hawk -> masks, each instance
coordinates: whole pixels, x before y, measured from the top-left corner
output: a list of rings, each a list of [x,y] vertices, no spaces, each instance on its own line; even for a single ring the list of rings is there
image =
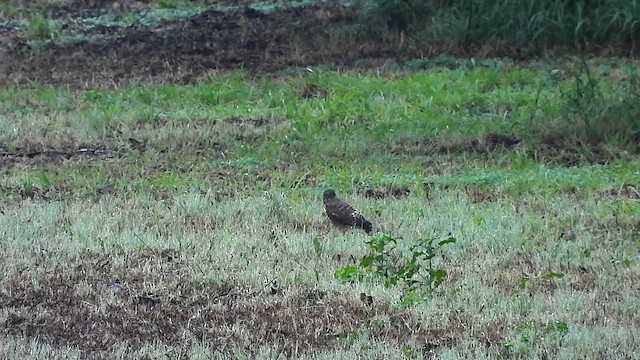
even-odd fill
[[[372,223],[366,220],[358,210],[337,197],[335,191],[332,189],[328,189],[324,191],[323,200],[325,212],[329,219],[335,224],[346,225],[361,228],[368,234],[372,232]]]

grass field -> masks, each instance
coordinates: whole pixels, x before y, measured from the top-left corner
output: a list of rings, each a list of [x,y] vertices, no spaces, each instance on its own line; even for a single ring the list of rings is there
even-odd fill
[[[247,69],[215,71],[188,83],[139,74],[133,80],[87,85],[86,74],[63,76],[77,81],[66,86],[53,74],[50,81],[31,80],[25,86],[22,72],[0,92],[0,270],[0,358],[139,358],[490,359],[548,358],[571,359],[636,358],[640,352],[640,175],[638,62],[616,58],[563,58],[520,62],[442,57],[381,67],[349,68],[310,66],[258,74]],[[373,234],[333,226],[322,212],[322,191],[330,186],[374,223]],[[419,274],[391,286],[388,279],[416,252],[414,245],[435,238],[431,261],[421,261]],[[378,252],[378,267],[366,267],[360,262],[385,235],[398,239],[394,252]],[[338,274],[358,267],[362,276],[349,278]],[[451,236],[456,242],[436,246]]]

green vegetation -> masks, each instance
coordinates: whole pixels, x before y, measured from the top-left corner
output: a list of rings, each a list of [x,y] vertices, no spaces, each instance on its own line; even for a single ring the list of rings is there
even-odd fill
[[[28,90],[5,91],[0,97],[7,118],[0,125],[0,141],[11,148],[50,148],[74,151],[81,146],[107,147],[104,156],[115,159],[89,166],[83,162],[62,163],[66,175],[40,180],[40,172],[50,170],[47,164],[20,170],[5,180],[7,192],[21,188],[26,175],[35,187],[45,190],[58,185],[82,194],[101,190],[89,179],[100,176],[102,185],[121,190],[183,190],[208,188],[208,173],[225,173],[239,189],[251,184],[250,189],[265,191],[273,185],[296,188],[308,183],[349,189],[355,181],[360,187],[402,186],[420,189],[425,181],[444,186],[463,184],[512,193],[543,190],[554,192],[574,187],[606,190],[637,181],[638,164],[629,157],[635,152],[637,132],[633,87],[636,69],[623,64],[614,72],[603,70],[591,74],[597,90],[574,90],[583,75],[572,75],[572,66],[515,68],[505,64],[489,67],[435,68],[428,72],[403,74],[393,80],[362,75],[315,72],[283,82],[266,79],[249,81],[239,73],[221,76],[207,83],[187,85],[135,85],[116,91],[99,89],[80,92],[59,91],[46,86]],[[420,166],[428,161],[445,162],[457,156],[484,161],[466,161],[444,166]],[[499,150],[514,146],[490,135],[505,133],[522,141],[511,151]],[[605,121],[609,108],[627,111],[615,117],[616,122]],[[129,137],[145,144],[140,155],[130,144]],[[134,172],[118,170],[113,161],[126,167],[145,165]],[[156,172],[155,162],[166,162],[167,168]],[[314,92],[321,96],[302,97]],[[204,155],[209,161],[199,161]]]
[[[531,0],[527,1],[515,0],[498,1],[488,0],[423,1],[419,0],[361,0],[363,15],[362,20],[368,32],[376,33],[385,28],[410,32],[416,36],[443,43],[492,43],[496,41],[506,41],[517,47],[523,47],[530,50],[551,48],[561,46],[580,49],[594,45],[615,47],[629,45],[638,36],[640,15],[640,6],[637,2],[621,0],[615,1],[598,0],[594,1],[580,0]]]
[[[371,254],[363,256],[359,263],[359,267],[349,266],[336,270],[335,276],[345,283],[354,282],[360,282],[381,279],[385,287],[403,285],[405,289],[402,301],[403,305],[415,305],[430,299],[433,295],[436,288],[444,282],[446,277],[446,270],[435,268],[434,260],[439,254],[439,249],[445,245],[456,241],[453,237],[443,240],[437,241],[433,238],[415,240],[410,242],[408,251],[411,255],[404,255],[397,247],[399,240],[385,235],[365,241],[366,245],[370,248]]]
[[[214,358],[379,358],[390,359],[547,358],[574,359],[631,358],[640,352],[640,301],[640,95],[638,61],[619,58],[562,58],[526,61],[446,56],[385,59],[385,66],[374,67],[376,50],[349,66],[322,65],[310,55],[287,57],[287,48],[304,53],[305,46],[280,24],[296,18],[295,29],[311,24],[322,29],[351,18],[353,8],[365,9],[365,24],[384,24],[381,35],[402,31],[395,46],[411,48],[419,35],[467,44],[507,38],[515,44],[543,47],[602,39],[613,30],[612,46],[627,44],[635,28],[633,1],[603,13],[600,0],[588,8],[580,1],[518,3],[507,1],[377,1],[346,8],[327,6],[304,12],[305,3],[233,3],[214,12],[188,2],[167,0],[151,4],[140,2],[121,12],[100,1],[101,10],[58,17],[59,4],[17,1],[0,6],[1,16],[16,17],[4,36],[6,68],[20,69],[1,79],[8,85],[0,89],[0,316],[0,358]],[[333,187],[373,222],[373,234],[333,226],[322,212],[321,193]],[[207,61],[229,55],[247,63],[242,71]],[[276,62],[285,57],[277,71],[254,71],[250,64]],[[127,37],[131,43],[109,42]]]
[[[124,344],[118,352],[133,357],[166,352],[212,354],[202,331],[216,324],[207,337],[229,340],[226,355],[272,357],[269,351],[332,357],[366,352],[393,358],[422,354],[425,341],[443,358],[467,357],[480,353],[490,357],[537,357],[552,353],[562,357],[618,356],[639,350],[627,337],[638,335],[632,324],[638,313],[634,283],[639,271],[640,239],[637,235],[639,162],[628,139],[635,125],[629,103],[637,70],[628,61],[589,62],[589,74],[570,64],[516,66],[496,62],[489,66],[434,67],[428,72],[389,73],[376,76],[316,70],[284,78],[249,78],[241,73],[225,74],[199,84],[133,84],[117,89],[63,90],[45,86],[0,91],[0,142],[4,144],[3,213],[3,301],[23,305],[6,307],[1,316],[11,347],[0,350],[11,358],[27,350],[58,355],[102,351],[80,338],[68,344],[63,337],[43,334],[66,334],[53,325],[41,326],[38,345],[26,343],[18,324],[33,322],[29,303],[40,304],[46,324],[58,324],[66,302],[76,304],[73,323],[105,323],[135,311],[129,327],[150,326],[149,337],[126,337],[114,328],[103,333],[102,341]],[[337,187],[372,220],[377,235],[370,239],[360,232],[333,229],[319,209],[321,190],[327,186]],[[618,106],[625,137],[600,129],[605,110]],[[261,326],[272,330],[293,323],[282,341],[250,330]],[[364,276],[379,274],[382,281],[344,282],[350,269]],[[441,248],[432,240],[452,232],[457,241]],[[168,326],[173,330],[163,343],[157,343],[156,330]],[[320,337],[304,324],[316,324],[332,334]],[[284,319],[272,311],[271,305],[296,316]],[[49,290],[68,295],[40,300]],[[585,106],[592,110],[599,116],[584,120]],[[294,333],[309,345],[295,347]],[[261,350],[245,347],[242,343],[259,343]],[[191,346],[180,345],[195,336]]]

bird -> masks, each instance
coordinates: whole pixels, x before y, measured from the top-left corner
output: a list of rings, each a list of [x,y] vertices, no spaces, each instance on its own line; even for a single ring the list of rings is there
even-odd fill
[[[357,209],[337,197],[335,191],[332,189],[326,189],[323,194],[323,199],[324,209],[327,216],[334,224],[344,225],[361,228],[368,234],[370,234],[372,230],[372,224],[367,220],[364,217]]]

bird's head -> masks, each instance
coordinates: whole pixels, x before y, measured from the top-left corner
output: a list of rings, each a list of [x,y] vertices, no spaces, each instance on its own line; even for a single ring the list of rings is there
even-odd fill
[[[332,189],[326,189],[323,194],[323,199],[325,200],[333,198],[337,197],[336,196],[336,194],[334,190]]]

